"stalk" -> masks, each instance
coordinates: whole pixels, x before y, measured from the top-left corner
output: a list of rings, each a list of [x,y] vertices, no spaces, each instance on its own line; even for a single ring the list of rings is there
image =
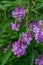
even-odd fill
[[[4,20],[5,22],[7,17],[6,16],[6,8],[4,8]]]

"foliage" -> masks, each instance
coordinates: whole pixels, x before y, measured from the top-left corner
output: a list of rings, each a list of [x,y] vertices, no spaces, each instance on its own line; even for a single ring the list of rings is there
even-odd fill
[[[12,31],[11,27],[12,23],[16,20],[13,18],[12,17],[12,11],[16,9],[20,4],[25,8],[28,9],[29,13],[28,11],[29,15],[28,13],[28,23],[29,23],[34,20],[37,20],[38,21],[43,19],[43,0],[13,0],[15,1],[11,0],[0,0],[0,65],[36,65],[34,64],[35,60],[35,57],[38,55],[36,54],[43,53],[43,43],[42,43],[38,45],[37,46],[36,41],[33,40],[31,44],[28,46],[27,50],[27,54],[26,54],[23,56],[19,58],[18,58],[14,55],[13,54],[10,47],[10,49],[8,49],[8,51],[4,54],[3,48],[4,49],[8,44],[12,45],[12,43],[16,41],[19,37],[20,34],[25,31],[25,28],[26,27],[22,26],[19,32],[13,31]],[[26,14],[26,16],[27,16],[27,15]]]

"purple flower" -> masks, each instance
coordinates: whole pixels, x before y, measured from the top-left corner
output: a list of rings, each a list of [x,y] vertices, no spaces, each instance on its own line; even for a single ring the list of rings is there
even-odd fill
[[[5,48],[4,47],[4,52],[5,54],[10,47],[10,45],[9,45]]]
[[[43,61],[42,59],[39,63],[39,65],[43,65]]]
[[[41,29],[38,33],[34,33],[36,34],[34,35],[37,42],[43,42],[43,27],[42,30]]]
[[[32,33],[28,34],[29,33],[22,33],[22,39],[23,39],[26,44],[27,42],[27,45],[29,45],[31,40],[32,40]]]
[[[14,42],[12,50],[15,56],[16,55],[18,57],[19,57],[25,54],[26,52],[27,45],[22,42],[23,41],[17,40],[19,41]]]
[[[30,31],[32,31],[33,35],[35,38],[37,42],[38,43],[43,42],[43,30],[42,26],[43,20],[42,20],[38,22],[35,21],[31,23],[30,24]]]
[[[33,30],[34,33],[39,33],[40,32],[40,28],[38,27],[34,27]]]
[[[19,31],[20,25],[21,24],[17,24],[16,22],[14,23],[12,23],[12,30],[14,30]]]
[[[39,64],[39,61],[41,61],[37,58],[36,57],[35,64]]]
[[[31,23],[30,24],[30,30],[34,32],[36,32],[36,30],[39,30],[39,22],[35,21]]]
[[[38,56],[35,60],[35,64],[38,65],[43,65],[43,54],[39,55]]]
[[[26,11],[24,8],[25,7],[19,6],[18,9],[17,7],[15,11],[12,11],[12,17],[14,18],[18,18],[18,19],[20,22],[22,18],[23,19],[25,17]]]
[[[43,20],[40,20],[39,23],[40,26],[42,26],[43,22]]]

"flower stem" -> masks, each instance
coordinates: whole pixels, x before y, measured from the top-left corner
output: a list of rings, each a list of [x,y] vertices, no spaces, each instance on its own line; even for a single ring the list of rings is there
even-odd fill
[[[6,21],[6,8],[4,8],[4,21]]]
[[[28,13],[27,11],[26,22],[26,30],[28,33],[28,29],[29,25],[28,26],[29,20],[29,11],[30,7],[29,0],[28,1],[27,5],[27,9]]]
[[[19,5],[21,5],[21,0],[19,0]]]

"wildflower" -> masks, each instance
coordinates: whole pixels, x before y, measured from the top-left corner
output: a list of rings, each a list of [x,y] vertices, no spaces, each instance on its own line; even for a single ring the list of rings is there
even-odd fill
[[[27,45],[22,42],[19,40],[15,42],[14,41],[12,52],[13,50],[14,56],[15,54],[18,58],[19,57],[25,54],[26,52]]]
[[[43,20],[40,20],[39,23],[40,27],[41,26],[43,25]]]
[[[38,65],[43,65],[43,54],[39,55],[38,56],[35,60],[35,64]]]
[[[30,30],[33,32],[31,33],[35,33],[33,35],[35,38],[37,42],[38,43],[43,42],[43,31],[42,24],[43,20],[42,20],[38,22],[34,22],[30,23]]]
[[[40,59],[36,58],[35,60],[35,64],[39,64]]]
[[[36,31],[41,29],[39,29],[40,27],[39,26],[39,22],[35,21],[33,22],[31,22],[30,25],[30,31],[34,32],[38,32]]]
[[[43,42],[43,29],[37,33],[35,33],[35,38],[37,42]]]
[[[18,18],[18,21],[22,21],[20,20],[23,19],[25,17],[26,11],[24,8],[25,7],[19,6],[18,9],[17,7],[15,11],[12,11],[12,17],[14,18]]]
[[[22,33],[22,39],[23,39],[26,44],[27,42],[27,45],[29,45],[31,40],[32,40],[32,33],[27,34],[29,33]]]
[[[19,31],[20,25],[21,24],[17,24],[16,22],[14,23],[12,23],[12,30],[14,30]]]

